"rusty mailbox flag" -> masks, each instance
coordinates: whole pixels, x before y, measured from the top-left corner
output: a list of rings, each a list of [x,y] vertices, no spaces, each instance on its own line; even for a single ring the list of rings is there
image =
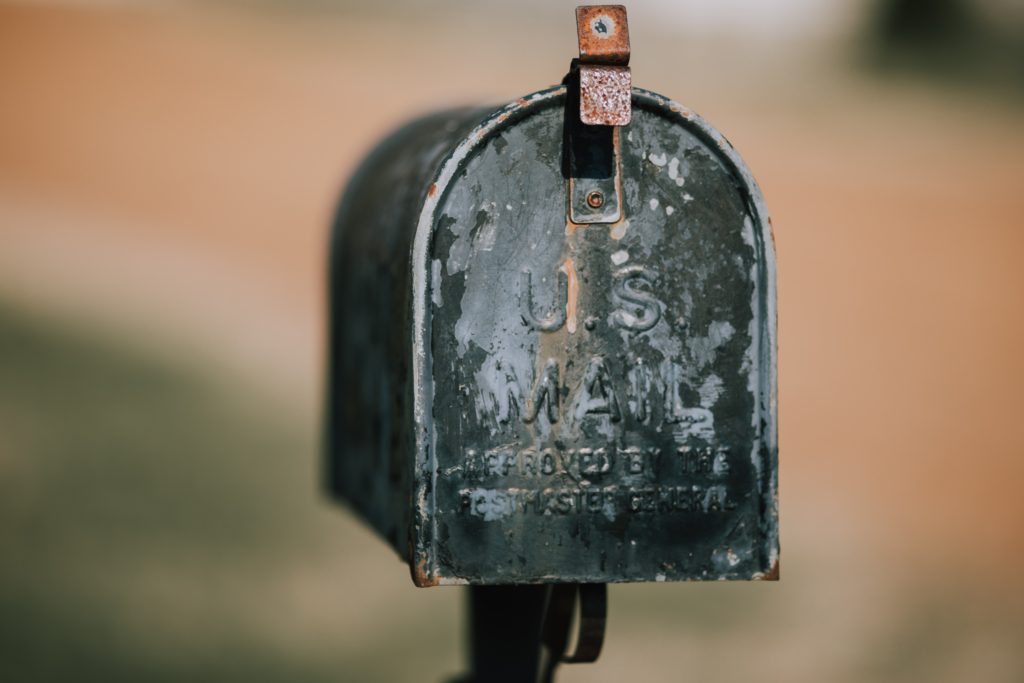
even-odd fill
[[[648,91],[632,88],[625,11],[619,6],[579,7],[580,54],[562,85],[529,95],[497,110],[451,110],[410,123],[381,144],[362,165],[342,198],[332,242],[328,475],[331,491],[351,504],[408,560],[416,585],[599,584],[614,582],[777,578],[776,283],[772,237],[761,194],[751,174],[725,137],[685,106]]]

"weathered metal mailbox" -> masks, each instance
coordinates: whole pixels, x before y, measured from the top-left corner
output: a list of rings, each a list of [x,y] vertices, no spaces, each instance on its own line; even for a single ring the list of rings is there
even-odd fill
[[[562,85],[524,97],[496,111],[453,110],[412,122],[376,148],[350,183],[338,214],[332,242],[328,478],[332,491],[350,503],[408,560],[416,585],[570,583],[776,578],[778,573],[775,294],[773,244],[768,218],[756,182],[727,140],[688,108],[630,84],[625,16],[620,7],[580,8],[581,56]]]

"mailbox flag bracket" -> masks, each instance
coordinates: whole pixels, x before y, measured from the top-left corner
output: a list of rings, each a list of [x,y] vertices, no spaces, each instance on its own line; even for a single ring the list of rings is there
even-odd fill
[[[576,225],[617,223],[623,219],[620,170],[620,142],[619,127],[629,124],[632,118],[632,91],[631,72],[629,67],[630,49],[626,9],[620,5],[578,6],[576,10],[579,57],[573,60],[565,80],[567,91],[564,143],[563,170],[568,182],[568,221]]]
[[[629,65],[630,55],[630,46],[626,8],[620,5],[577,6],[576,14],[579,54],[579,85],[580,93],[579,112],[582,123],[588,125],[623,126],[631,121],[631,99],[632,85]]]

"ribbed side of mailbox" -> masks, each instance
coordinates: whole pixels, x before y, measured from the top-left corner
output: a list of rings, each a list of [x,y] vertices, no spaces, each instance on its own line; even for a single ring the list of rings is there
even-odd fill
[[[329,274],[329,320],[324,479],[331,495],[346,501],[404,556],[409,557],[415,444],[412,410],[412,281],[411,249],[416,225],[430,185],[441,163],[485,115],[487,111],[463,109],[431,115],[405,126],[376,147],[351,179],[338,209],[331,236]]]

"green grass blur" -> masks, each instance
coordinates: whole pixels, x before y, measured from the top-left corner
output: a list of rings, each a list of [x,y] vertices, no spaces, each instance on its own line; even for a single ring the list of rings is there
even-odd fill
[[[0,307],[0,601],[0,681],[231,680],[266,681],[389,680],[408,677],[412,662],[440,672],[450,667],[458,642],[455,602],[419,615],[395,610],[402,593],[414,593],[402,568],[374,539],[317,496],[314,432],[266,399],[236,392],[211,373],[158,360],[9,306]],[[393,587],[369,592],[383,604],[368,605],[350,596],[371,578],[349,554],[364,554],[396,575]],[[408,642],[414,659],[394,658],[392,638],[419,629],[424,636]]]

